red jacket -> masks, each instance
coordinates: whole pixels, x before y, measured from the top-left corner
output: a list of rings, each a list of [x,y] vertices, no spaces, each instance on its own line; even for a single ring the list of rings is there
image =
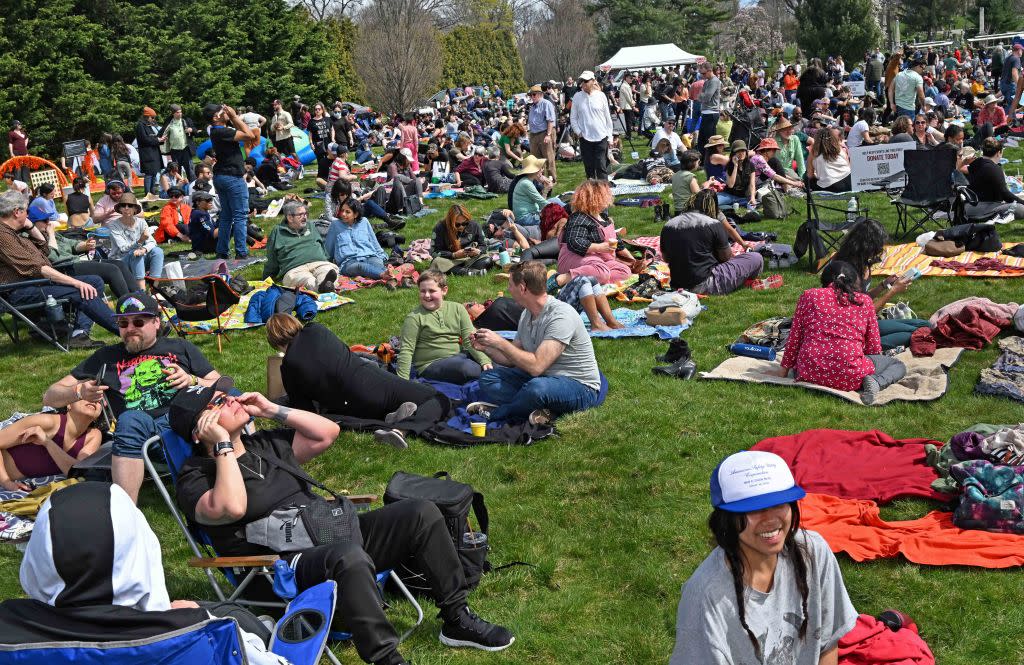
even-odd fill
[[[180,203],[180,207],[172,203],[167,203],[161,211],[158,228],[154,232],[154,240],[158,243],[168,242],[179,237],[180,234],[176,224],[182,223],[188,226],[191,215],[191,207],[184,203]],[[179,208],[181,217],[179,220]]]

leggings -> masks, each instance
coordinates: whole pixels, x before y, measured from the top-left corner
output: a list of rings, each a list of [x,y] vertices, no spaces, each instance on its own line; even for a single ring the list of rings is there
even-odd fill
[[[901,361],[889,356],[881,355],[870,355],[868,356],[875,368],[873,375],[881,390],[896,383],[904,377],[906,373],[906,367]]]
[[[115,297],[119,298],[137,290],[137,281],[134,275],[125,262],[117,260],[105,260],[80,261],[72,264],[71,272],[74,276],[93,275],[100,277],[111,290]]]
[[[882,349],[886,350],[901,346],[909,346],[912,333],[920,327],[931,327],[929,321],[918,319],[883,319],[878,321],[882,345]]]
[[[558,257],[560,249],[560,244],[557,238],[550,238],[543,241],[524,250],[521,256],[521,261],[524,262],[530,260],[540,260],[545,263],[550,263],[556,261]]]

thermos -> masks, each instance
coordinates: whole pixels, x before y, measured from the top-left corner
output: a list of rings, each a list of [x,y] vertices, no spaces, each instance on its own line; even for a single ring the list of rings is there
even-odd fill
[[[764,346],[745,343],[736,343],[728,347],[731,352],[736,355],[744,356],[771,361],[776,360],[776,353],[774,348],[768,346]]]

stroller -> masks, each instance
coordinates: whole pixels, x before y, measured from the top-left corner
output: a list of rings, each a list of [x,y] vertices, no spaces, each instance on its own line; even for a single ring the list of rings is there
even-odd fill
[[[736,95],[730,115],[734,119],[728,140],[730,144],[736,140],[744,140],[752,151],[767,135],[767,127],[762,108],[756,105],[747,90],[742,90]]]

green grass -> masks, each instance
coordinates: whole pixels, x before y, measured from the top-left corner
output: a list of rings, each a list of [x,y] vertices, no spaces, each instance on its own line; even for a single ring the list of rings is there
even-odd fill
[[[680,381],[652,376],[650,369],[665,344],[651,339],[595,340],[596,354],[612,388],[603,407],[559,420],[559,435],[529,447],[442,448],[414,440],[406,452],[376,445],[369,436],[343,433],[332,449],[310,465],[312,473],[332,487],[380,494],[395,469],[427,474],[443,469],[485,493],[490,508],[494,564],[517,560],[535,563],[537,568],[516,567],[487,576],[470,600],[483,617],[510,625],[518,637],[515,646],[500,655],[450,650],[437,643],[438,622],[428,606],[426,624],[402,648],[404,655],[422,665],[488,663],[665,663],[673,646],[675,615],[680,586],[710,550],[707,528],[709,472],[724,455],[747,448],[763,438],[815,428],[879,429],[898,437],[929,436],[943,441],[975,422],[1019,422],[1020,404],[972,393],[980,371],[997,357],[995,348],[966,353],[952,372],[949,393],[937,402],[868,408],[809,391],[728,382]],[[1015,598],[1024,580],[1021,570],[989,571],[967,568],[917,566],[900,560],[858,564],[841,554],[840,563],[855,607],[871,615],[893,606],[912,615],[942,664],[1018,664],[1024,649],[1024,610]],[[749,323],[773,315],[790,315],[799,294],[818,280],[800,267],[784,270],[785,287],[764,293],[747,290],[705,301],[708,307],[686,334],[700,370],[709,370],[729,356],[726,348]],[[38,408],[43,390],[87,354],[62,355],[41,344],[13,345],[0,341],[0,413]],[[403,318],[416,304],[415,292],[377,289],[354,292],[355,303],[317,317],[349,343],[376,343],[396,334]],[[204,579],[185,565],[187,553],[173,523],[148,483],[139,503],[160,538],[171,598],[210,598]],[[217,368],[248,390],[265,387],[265,358],[270,352],[261,329],[233,334],[220,355],[212,337],[193,337]],[[925,278],[904,295],[918,314],[928,315],[947,302],[976,293],[1002,302],[1020,300],[1020,280]],[[459,302],[493,297],[503,286],[489,278],[454,277],[448,297]],[[21,555],[11,546],[0,547],[0,598],[21,595],[16,575]],[[623,207],[612,212],[631,235],[653,235],[660,231],[650,211]],[[907,500],[882,509],[885,519],[911,519],[936,507],[924,501]],[[791,242],[804,207],[798,200],[798,212],[784,221],[766,221],[749,228],[779,231],[781,241]],[[863,203],[891,229],[895,215],[882,195],[869,195]],[[408,238],[427,236],[446,205],[437,214],[415,221],[404,231]],[[560,165],[560,188],[567,189],[582,178],[581,167]],[[1019,226],[999,227],[1007,241],[1024,241]],[[343,662],[359,662],[355,651],[349,645],[339,649]],[[504,201],[468,203],[481,215]],[[409,624],[409,611],[391,610],[400,628]]]

